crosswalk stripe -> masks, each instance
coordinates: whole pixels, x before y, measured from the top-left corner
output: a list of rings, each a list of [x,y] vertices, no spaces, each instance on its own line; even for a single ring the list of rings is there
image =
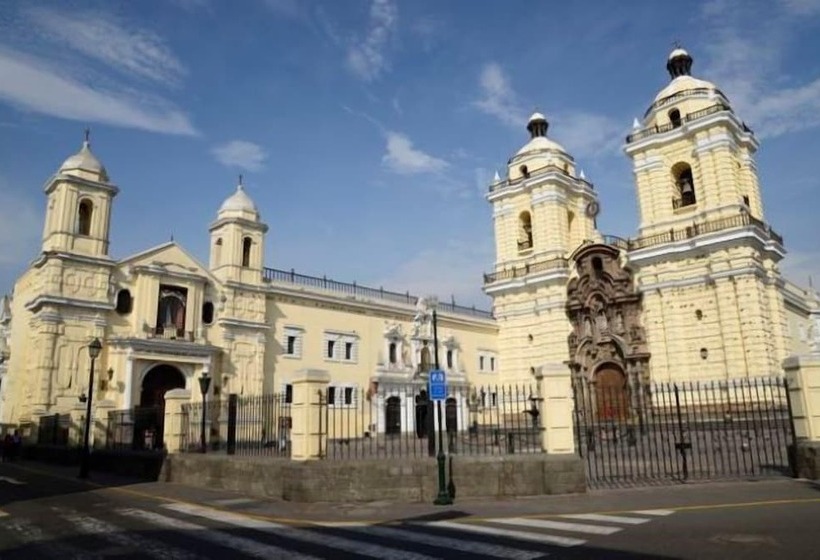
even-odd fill
[[[2,510],[0,510],[0,518],[9,516],[10,515],[6,512]]]
[[[230,512],[222,511],[191,504],[168,504],[163,507],[177,512],[209,519],[241,527],[270,532],[281,537],[345,551],[365,556],[387,560],[431,560],[431,557],[421,554],[358,541],[349,540],[338,536],[306,530],[261,520]]]
[[[642,510],[631,512],[637,514],[641,515],[660,516],[667,516],[673,514],[675,510],[661,509],[655,509],[651,510]]]
[[[359,527],[352,530],[376,536],[413,542],[465,552],[514,560],[530,560],[544,556],[543,552],[536,552],[473,541],[466,541],[449,537],[439,536],[413,531],[373,525],[368,527]]]
[[[587,541],[579,539],[545,534],[504,529],[483,525],[453,522],[447,521],[437,521],[424,524],[428,526],[438,527],[460,531],[464,531],[516,539],[525,540],[567,547],[577,546],[585,543]]]
[[[83,533],[96,536],[113,544],[135,550],[160,560],[166,559],[181,560],[202,560],[200,556],[160,542],[142,537],[135,533],[126,531],[110,523],[95,518],[77,514],[63,514],[63,518],[70,522]]]
[[[562,518],[604,522],[617,523],[636,525],[648,522],[650,519],[635,517],[629,517],[612,515],[596,514],[568,514],[564,515],[561,515]]]
[[[265,560],[270,559],[293,560],[319,560],[312,556],[294,552],[272,545],[259,542],[220,531],[213,531],[204,526],[148,511],[131,509],[117,511],[121,514],[167,528],[185,531],[195,532],[197,537],[231,549],[239,551],[250,556]]]
[[[516,518],[499,518],[495,519],[487,519],[488,522],[535,528],[594,534],[605,535],[613,534],[622,530],[622,528],[618,527],[605,526],[565,522],[540,519]]]
[[[7,528],[25,545],[39,551],[44,552],[46,557],[55,558],[59,558],[63,560],[91,560],[95,556],[76,547],[52,538],[44,533],[41,528],[20,519],[15,518],[8,522],[4,522],[3,526]]]

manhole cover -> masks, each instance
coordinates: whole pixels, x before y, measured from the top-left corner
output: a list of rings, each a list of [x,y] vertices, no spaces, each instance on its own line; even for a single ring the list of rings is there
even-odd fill
[[[738,533],[736,534],[722,534],[716,535],[709,540],[713,542],[725,544],[735,544],[756,546],[759,545],[778,546],[777,540],[771,536],[756,534],[744,534]]]

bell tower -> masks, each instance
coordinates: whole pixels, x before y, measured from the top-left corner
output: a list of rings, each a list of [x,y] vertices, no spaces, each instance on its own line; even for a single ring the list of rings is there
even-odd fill
[[[570,273],[569,256],[586,241],[596,239],[595,218],[598,212],[597,194],[582,173],[576,173],[575,161],[559,143],[547,137],[549,123],[543,114],[536,112],[529,119],[526,127],[530,137],[527,143],[508,160],[506,179],[497,178],[490,186],[487,198],[493,208],[496,260],[493,272],[484,275],[484,291],[493,298],[494,311],[500,326],[500,372],[505,381],[529,381],[536,370],[546,367],[566,368],[567,351],[564,344],[550,344],[551,339],[565,341],[570,329],[564,309],[567,297],[566,288]]]
[[[223,202],[217,214],[217,219],[210,227],[211,244],[209,266],[213,273],[223,281],[232,281],[250,284],[260,284],[262,280],[265,235],[269,227],[261,221],[259,213],[255,204],[245,191],[241,174],[236,191]]]
[[[105,168],[91,151],[88,130],[86,130],[84,142],[79,152],[69,157],[45,186],[47,201],[42,248],[44,252],[54,252],[102,258],[108,258],[112,202],[119,189],[110,182]]]
[[[727,97],[714,83],[691,76],[693,60],[687,51],[677,47],[668,57],[666,65],[671,81],[656,95],[641,121],[636,119],[632,133],[626,138],[625,152],[632,159],[640,216],[639,235],[629,241],[628,262],[644,295],[644,322],[653,359],[653,377],[657,380],[693,379],[720,379],[777,373],[785,353],[787,334],[784,303],[780,290],[782,281],[777,264],[785,254],[782,238],[765,223],[754,156],[759,144],[751,129],[736,115]]]

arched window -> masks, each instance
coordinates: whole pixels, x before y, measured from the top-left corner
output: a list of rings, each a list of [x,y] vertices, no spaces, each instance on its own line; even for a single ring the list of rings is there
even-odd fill
[[[673,109],[668,112],[668,116],[671,124],[674,128],[680,127],[682,123],[681,118],[680,111],[677,109]]]
[[[452,349],[448,349],[446,353],[446,359],[447,367],[448,369],[452,369],[454,367],[453,364],[454,363],[453,358],[453,351]]]
[[[389,363],[392,364],[396,364],[397,362],[397,346],[395,342],[391,342],[389,345]]]
[[[243,240],[242,267],[250,267],[250,260],[252,243],[252,239],[249,237],[245,237]]]
[[[603,276],[603,263],[601,257],[593,257],[592,262],[593,271],[595,276],[599,278]]]
[[[77,231],[79,235],[88,236],[91,234],[91,227],[93,211],[93,203],[89,200],[86,199],[81,201],[78,208],[78,218]]]
[[[420,368],[421,372],[429,372],[431,368],[430,350],[426,345],[421,349],[420,358]]]
[[[202,308],[201,319],[204,324],[209,325],[213,323],[214,317],[214,304],[211,302],[204,302]]]
[[[519,216],[519,225],[518,246],[519,252],[533,248],[533,241],[531,217],[530,213],[528,211],[524,211]]]
[[[520,166],[519,170],[521,174],[524,178],[529,178],[529,174],[528,167],[525,165],[521,165],[523,166]]]
[[[672,167],[672,172],[677,191],[678,197],[673,203],[673,208],[679,208],[696,204],[696,191],[694,183],[692,169],[687,163],[679,163]]]
[[[567,231],[569,236],[571,236],[573,231],[573,227],[575,218],[575,214],[571,211],[567,211]]]
[[[130,313],[132,309],[132,297],[128,289],[122,289],[117,293],[116,304],[116,312],[121,315],[124,315]]]
[[[222,238],[218,238],[215,243],[213,255],[213,261],[212,266],[216,267],[220,265],[221,260],[222,246],[223,245]]]

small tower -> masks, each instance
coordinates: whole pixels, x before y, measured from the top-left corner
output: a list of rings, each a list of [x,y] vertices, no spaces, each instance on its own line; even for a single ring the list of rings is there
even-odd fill
[[[563,306],[566,300],[566,287],[570,272],[568,258],[584,241],[598,238],[594,223],[597,212],[597,196],[591,184],[576,173],[575,161],[560,144],[547,137],[549,123],[543,114],[536,112],[530,118],[526,127],[530,137],[526,144],[509,159],[507,178],[493,181],[487,196],[493,207],[496,259],[494,271],[485,275],[484,291],[493,298],[494,308],[500,327],[502,375],[506,381],[531,381],[531,372],[546,367],[559,367],[565,370],[566,349],[563,345],[547,344],[551,340],[565,340],[569,332],[569,324]]]
[[[45,218],[42,248],[44,252],[66,253],[94,257],[108,258],[112,201],[119,189],[110,182],[105,168],[90,150],[89,130],[86,130],[84,141],[80,151],[66,159],[57,172],[47,183],[44,190],[47,196],[47,208]]]
[[[255,204],[245,191],[241,174],[236,191],[224,201],[218,212],[216,221],[210,225],[211,243],[209,267],[216,276],[224,281],[233,281],[252,284],[261,284],[264,255],[264,237],[269,227],[261,221],[259,213]]]
[[[693,58],[681,47],[670,52],[665,65],[671,80],[654,98],[643,119],[626,139],[625,153],[632,159],[640,214],[639,236],[629,241],[628,261],[643,294],[648,339],[653,358],[652,375],[656,380],[707,379],[768,375],[779,370],[785,355],[787,331],[783,298],[778,288],[782,283],[777,264],[785,254],[782,238],[765,223],[754,156],[759,144],[752,131],[734,112],[729,100],[714,83],[691,76]]]

